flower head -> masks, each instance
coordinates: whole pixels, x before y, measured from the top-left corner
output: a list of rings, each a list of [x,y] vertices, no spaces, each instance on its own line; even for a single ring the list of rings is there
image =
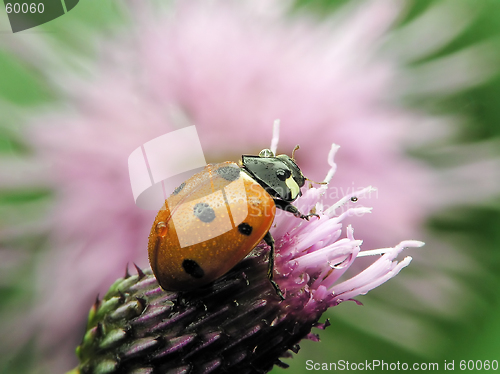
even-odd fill
[[[87,332],[77,352],[81,362],[79,367],[80,373],[147,373],[184,370],[205,373],[222,371],[267,372],[276,364],[286,366],[279,358],[286,357],[288,349],[297,353],[302,338],[318,340],[318,336],[310,332],[312,327],[325,328],[328,324],[319,324],[319,318],[328,308],[367,292],[393,277],[412,260],[409,256],[399,262],[394,259],[406,247],[418,247],[424,244],[418,241],[405,241],[392,248],[360,252],[361,241],[354,238],[352,226],[347,226],[345,238],[341,238],[343,230],[342,220],[349,215],[370,212],[368,208],[350,208],[338,215],[336,210],[348,200],[357,200],[370,191],[371,186],[342,199],[336,204],[324,210],[320,200],[328,188],[326,184],[318,188],[311,187],[295,202],[301,212],[315,211],[318,216],[307,222],[285,213],[278,216],[271,231],[276,245],[275,279],[284,293],[284,300],[280,299],[268,280],[266,275],[268,246],[263,243],[249,256],[224,276],[208,286],[188,292],[163,291],[149,269],[144,272],[138,268],[138,275],[117,280],[102,301],[97,300],[90,312]],[[342,282],[337,282],[359,255],[383,255],[377,261],[357,275]],[[338,147],[333,145],[329,157],[330,170],[326,182],[332,177],[336,168],[333,158]]]

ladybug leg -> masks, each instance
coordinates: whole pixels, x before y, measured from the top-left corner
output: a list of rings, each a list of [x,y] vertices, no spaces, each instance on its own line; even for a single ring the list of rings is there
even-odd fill
[[[267,274],[269,279],[277,294],[281,299],[281,300],[285,300],[282,292],[278,284],[273,280],[274,274],[274,268],[275,252],[274,239],[269,231],[268,231],[264,237],[263,239],[270,248],[268,264],[268,270]]]
[[[283,200],[275,199],[274,200],[276,207],[285,211],[293,214],[295,217],[308,220],[309,222],[309,217],[314,216],[318,217],[319,219],[319,214],[311,214],[303,215],[298,209],[298,208],[293,205],[289,202]]]

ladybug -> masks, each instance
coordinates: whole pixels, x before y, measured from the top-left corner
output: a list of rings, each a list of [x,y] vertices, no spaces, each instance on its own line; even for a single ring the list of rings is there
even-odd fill
[[[274,240],[269,231],[273,222],[277,208],[287,211],[299,218],[308,220],[313,214],[304,215],[291,203],[302,194],[300,189],[305,183],[306,179],[292,157],[298,145],[290,157],[286,155],[275,155],[270,149],[264,149],[258,156],[250,155],[242,155],[241,166],[231,161],[215,164],[209,164],[200,172],[194,175],[176,188],[157,215],[151,230],[148,247],[149,259],[154,274],[163,290],[184,291],[192,290],[212,282],[226,273],[245,257],[253,248],[263,240],[270,246],[268,276],[278,295],[284,298],[277,284],[273,281],[274,259]]]

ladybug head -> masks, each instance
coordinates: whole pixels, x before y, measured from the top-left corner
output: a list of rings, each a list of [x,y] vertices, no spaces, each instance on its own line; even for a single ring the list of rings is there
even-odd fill
[[[292,158],[286,155],[281,155],[275,156],[273,152],[267,148],[259,152],[259,156],[243,155],[242,160],[243,169],[267,191],[272,196],[288,202],[293,201],[302,194],[300,189],[305,183],[305,178],[301,171]]]

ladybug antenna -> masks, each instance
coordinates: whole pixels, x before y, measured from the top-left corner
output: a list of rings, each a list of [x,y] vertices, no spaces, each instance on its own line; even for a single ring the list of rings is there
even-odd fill
[[[294,162],[295,160],[294,155],[297,150],[301,148],[300,147],[299,145],[296,145],[292,152],[292,153],[291,157]]]
[[[280,120],[278,119],[276,119],[273,124],[273,128],[271,144],[270,148],[271,152],[275,155],[277,151],[277,149],[279,138],[279,134]]]
[[[325,181],[323,182],[317,182],[310,179],[306,177],[305,178],[305,179],[312,183],[321,185],[325,185],[329,183]]]

